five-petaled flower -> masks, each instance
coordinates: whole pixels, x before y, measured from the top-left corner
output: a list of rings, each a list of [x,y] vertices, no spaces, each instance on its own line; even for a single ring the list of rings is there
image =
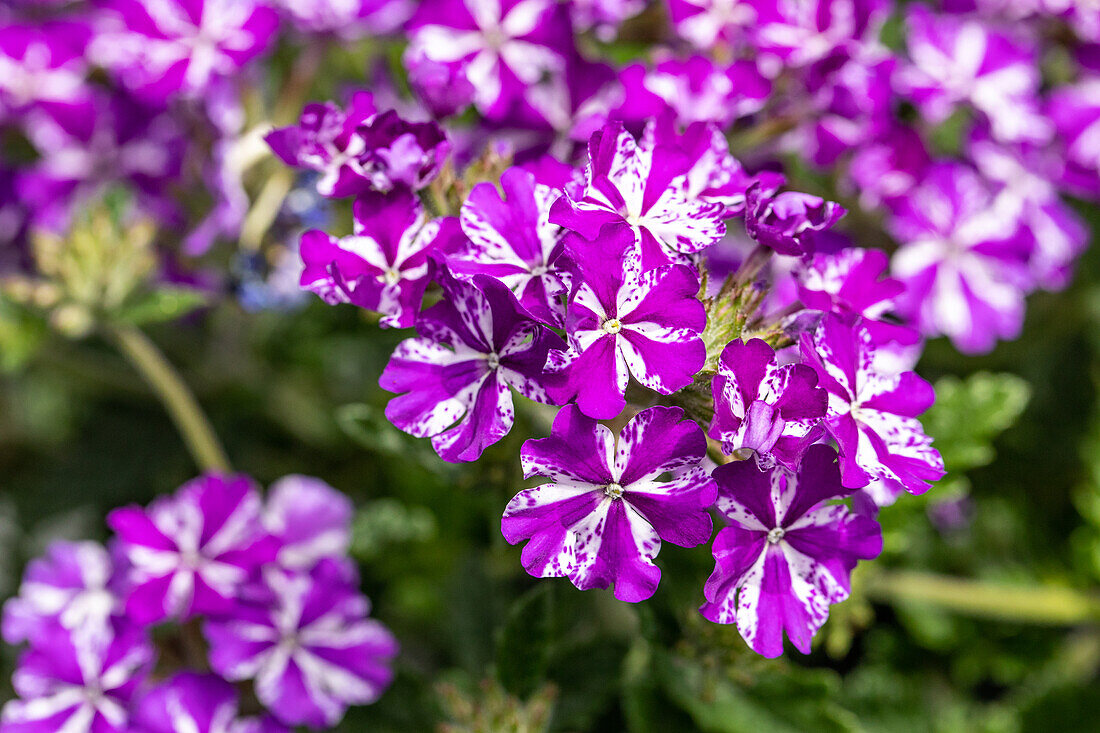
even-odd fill
[[[932,406],[935,398],[932,386],[912,371],[893,373],[876,364],[878,351],[871,333],[861,322],[830,314],[826,316],[814,334],[803,334],[801,344],[803,360],[817,371],[821,385],[829,394],[829,406],[824,425],[840,447],[840,468],[843,485],[853,488],[864,486],[873,479],[896,481],[911,493],[921,493],[944,474],[942,459],[916,417]]]
[[[712,474],[718,486],[717,508],[731,523],[716,536],[713,546],[716,567],[703,589],[707,601],[700,609],[704,616],[715,623],[734,623],[750,647],[758,653],[773,658],[783,653],[783,631],[798,650],[808,655],[812,637],[827,618],[829,605],[846,599],[850,591],[850,573],[859,559],[874,559],[882,550],[881,533],[876,521],[830,501],[850,495],[855,490],[842,487],[834,450],[817,444],[807,450],[797,475],[781,467],[762,472],[752,461],[733,462],[719,467]]]
[[[395,426],[417,437],[431,437],[433,446],[442,458],[452,462],[477,460],[485,448],[501,439],[511,429],[514,418],[512,387],[531,400],[550,403],[544,369],[550,349],[565,347],[560,338],[530,315],[503,282],[485,275],[475,275],[470,281],[456,279],[441,265],[438,270],[445,297],[422,314],[416,323],[419,336],[405,340],[397,348],[379,380],[382,388],[399,394],[386,407],[386,415]]]
[[[591,242],[572,234],[567,251],[576,268],[566,324],[569,337],[568,351],[552,352],[548,368],[559,376],[553,388],[558,404],[574,400],[585,414],[602,420],[616,417],[626,405],[625,394],[631,376],[642,385],[662,394],[670,394],[690,384],[706,359],[705,346],[700,336],[706,324],[705,310],[696,296],[699,283],[693,271],[685,265],[668,265],[639,274],[627,262],[634,238],[628,228],[612,225],[601,231],[597,240]]]
[[[614,583],[616,598],[635,603],[653,595],[662,573],[652,562],[664,541],[690,548],[710,539],[712,525],[708,510],[717,495],[714,483],[702,466],[706,445],[702,430],[675,407],[650,407],[633,417],[618,436],[571,405],[558,412],[549,438],[526,441],[520,455],[525,475],[549,477],[552,482],[517,493],[504,512],[501,531],[511,544],[529,539],[522,553],[523,566],[537,577],[567,577],[580,589],[605,588]]]

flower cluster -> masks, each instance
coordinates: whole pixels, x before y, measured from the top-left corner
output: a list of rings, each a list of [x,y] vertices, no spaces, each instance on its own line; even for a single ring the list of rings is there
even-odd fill
[[[389,684],[397,642],[386,628],[368,616],[370,602],[358,592],[354,566],[347,557],[352,509],[349,499],[316,478],[288,476],[271,485],[265,500],[252,480],[242,476],[204,475],[146,507],[118,508],[107,517],[114,536],[107,548],[95,542],[55,542],[43,557],[29,563],[19,594],[3,607],[3,637],[9,644],[28,644],[12,681],[19,698],[8,703],[0,714],[0,729],[33,733],[93,731],[97,733],[287,733],[297,724],[320,728],[338,723],[348,706],[373,702]],[[233,682],[252,680],[259,709],[247,708]]]
[[[549,437],[528,441],[520,453],[524,471],[550,482],[520,492],[504,511],[502,530],[532,575],[567,577],[580,588],[610,587],[624,600],[639,601],[656,592],[661,541],[689,547],[711,542],[712,517],[725,523],[712,544],[717,569],[703,590],[706,618],[736,625],[757,652],[779,654],[784,634],[803,651],[832,604],[846,597],[854,564],[879,552],[876,511],[905,492],[924,492],[945,470],[918,418],[935,400],[931,386],[914,372],[925,338],[947,337],[963,352],[984,352],[1021,331],[1028,293],[1065,287],[1086,240],[1086,228],[1065,196],[1100,198],[1100,25],[1093,0],[947,0],[933,4],[865,0],[320,0],[108,0],[17,18],[0,29],[0,123],[23,137],[35,154],[14,170],[1,169],[0,237],[63,218],[67,205],[113,176],[166,221],[188,220],[170,192],[198,169],[215,201],[183,245],[184,255],[202,254],[219,237],[250,239],[283,184],[273,177],[250,204],[244,173],[268,150],[300,174],[293,199],[310,211],[349,198],[354,223],[345,229],[312,215],[299,217],[300,286],[326,301],[374,311],[382,328],[412,328],[380,375],[393,425],[432,444],[445,461],[475,461],[514,427],[518,395],[559,409]],[[210,568],[164,575],[162,551],[132,511],[111,520],[129,552],[124,617],[139,624],[203,613],[218,647],[210,662],[224,679],[256,678],[259,697],[275,715],[319,725],[338,713],[341,703],[275,692],[291,667],[269,671],[261,639],[280,638],[271,604],[288,603],[307,617],[315,585],[347,587],[342,564],[324,561],[290,568],[268,537],[241,537]],[[379,77],[336,100],[306,104],[293,126],[248,125],[242,87],[279,36],[299,53],[285,83],[292,111],[329,42],[388,34],[400,47],[406,78]],[[619,66],[599,53],[620,34],[652,45],[643,60]],[[363,612],[353,594],[323,600],[347,624],[360,623]],[[904,44],[887,45],[882,28],[893,15],[909,29]],[[347,702],[366,700],[378,686],[365,669]],[[170,502],[148,516],[178,516]]]

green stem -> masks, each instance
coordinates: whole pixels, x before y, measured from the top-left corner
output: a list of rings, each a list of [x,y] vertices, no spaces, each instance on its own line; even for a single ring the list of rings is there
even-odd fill
[[[230,465],[225,453],[208,419],[181,377],[154,343],[139,329],[130,325],[117,324],[108,326],[108,334],[147,382],[160,399],[180,433],[198,467],[205,472],[230,472]]]
[[[1100,624],[1100,596],[1062,587],[1042,586],[1022,586],[992,583],[911,571],[886,571],[865,580],[865,592],[873,599],[893,603],[899,602],[935,606],[964,615],[1015,622],[1046,625]]]

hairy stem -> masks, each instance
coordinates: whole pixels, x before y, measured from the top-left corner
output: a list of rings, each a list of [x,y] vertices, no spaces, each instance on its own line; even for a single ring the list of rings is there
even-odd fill
[[[865,579],[865,592],[872,599],[892,603],[900,602],[933,606],[968,616],[1042,625],[1100,624],[1100,596],[1062,587],[1042,586],[1023,586],[985,582],[914,571],[885,571]]]
[[[155,392],[175,424],[195,462],[202,471],[229,472],[230,465],[225,453],[207,417],[180,376],[153,342],[138,328],[123,324],[115,324],[107,327],[107,334]]]

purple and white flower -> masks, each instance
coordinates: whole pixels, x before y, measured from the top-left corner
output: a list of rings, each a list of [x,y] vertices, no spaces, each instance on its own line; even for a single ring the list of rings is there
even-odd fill
[[[678,35],[700,49],[709,49],[720,43],[728,44],[737,50],[748,45],[754,31],[766,20],[776,18],[776,0],[668,0],[668,7],[675,30]]]
[[[1018,207],[1009,197],[996,197],[985,182],[969,167],[956,163],[935,164],[917,188],[897,202],[895,216],[887,220],[887,228],[902,245],[892,258],[892,273],[907,286],[898,303],[902,315],[910,319],[926,336],[947,335],[960,350],[973,354],[990,350],[999,338],[1014,338],[1022,326],[1025,293],[1034,284],[1027,264],[1030,253],[1029,242],[1019,235]]]
[[[1063,182],[1073,190],[1094,197],[1100,195],[1100,75],[1091,75],[1076,84],[1055,89],[1049,98],[1046,111],[1057,131],[1057,138],[1065,148],[1066,166]]]
[[[337,558],[346,556],[351,540],[351,524],[354,513],[353,504],[347,496],[319,479],[307,476],[289,475],[278,480],[269,487],[262,515],[263,527],[280,543],[276,562],[284,568],[307,570],[326,557]]]
[[[564,296],[569,292],[570,277],[562,262],[564,253],[560,228],[548,221],[551,204],[562,194],[559,190],[537,183],[533,174],[519,168],[512,168],[502,174],[500,183],[503,197],[492,183],[484,182],[476,185],[463,205],[460,218],[462,229],[471,244],[465,250],[447,259],[450,269],[458,276],[485,274],[499,279],[515,292],[521,304],[535,317],[550,326],[563,327],[565,318]]]
[[[697,297],[698,279],[693,271],[685,265],[666,265],[640,274],[627,265],[636,240],[628,227],[608,226],[594,242],[572,235],[567,248],[576,268],[566,324],[569,350],[552,353],[548,368],[560,376],[554,389],[558,404],[575,400],[584,414],[599,419],[612,419],[625,408],[625,392],[631,376],[643,386],[663,394],[670,394],[690,384],[706,359],[706,349],[700,335],[706,325],[706,313]]]
[[[434,251],[446,252],[459,247],[464,240],[457,219],[452,217],[429,220],[418,197],[402,186],[389,193],[367,193],[355,200],[354,208],[354,234],[339,239],[319,230],[308,230],[301,238],[300,252],[305,266],[300,277],[301,286],[315,293],[329,304],[349,303],[382,313],[381,326],[406,329],[414,324],[425,290],[430,282],[429,257]]]
[[[203,629],[210,646],[210,660],[213,670],[228,681],[254,680],[257,697],[275,717],[287,725],[306,725],[316,728],[335,726],[349,706],[373,703],[393,679],[389,663],[399,649],[391,633],[379,622],[368,617],[370,602],[355,589],[356,577],[350,565],[325,558],[308,573],[288,572],[270,565],[262,570],[262,581],[246,587],[232,615],[208,620]]]
[[[381,35],[398,30],[411,15],[415,7],[413,0],[276,0],[276,4],[285,13],[296,28],[303,33],[320,34],[333,34],[345,39],[356,39],[366,35]]]
[[[266,4],[255,0],[162,0],[155,2],[140,0],[104,0],[99,32],[87,51],[93,61],[112,70],[123,83],[139,93],[163,100],[176,93],[201,94],[215,81],[231,77],[249,61],[265,51],[273,39],[278,23],[278,13]]]
[[[707,444],[700,428],[677,407],[651,407],[635,415],[617,436],[570,404],[557,414],[549,438],[526,441],[520,454],[525,476],[550,477],[551,482],[519,492],[509,503],[502,520],[502,532],[511,545],[529,539],[522,553],[523,566],[535,577],[568,577],[578,589],[605,588],[613,584],[616,598],[635,603],[653,595],[662,574],[653,562],[664,541],[689,548],[708,541],[713,526],[707,510],[715,502],[716,486],[702,465]]]
[[[501,119],[519,106],[530,105],[530,97],[546,86],[556,88],[562,85],[569,58],[574,54],[571,24],[565,4],[550,0],[429,0],[421,3],[409,25],[410,43],[406,58],[413,62],[443,64],[461,69],[473,90],[473,101],[478,110],[492,119]]]
[[[532,318],[503,283],[486,275],[475,275],[469,280],[458,280],[441,269],[438,276],[446,297],[422,313],[416,324],[419,336],[401,342],[379,379],[382,388],[399,394],[388,403],[385,414],[396,427],[412,435],[431,438],[433,446],[442,459],[453,462],[476,460],[484,450],[509,432],[515,419],[511,388],[538,402],[550,402],[544,369],[550,349],[563,347],[560,337]]]
[[[988,118],[993,136],[1000,140],[1044,142],[1050,138],[1052,131],[1051,123],[1038,110],[1039,68],[1036,50],[1027,40],[995,29],[985,22],[953,15],[934,15],[924,5],[908,6],[906,21],[908,48],[913,65],[899,71],[898,83],[929,121],[936,123],[945,121],[960,103],[970,104]]]
[[[583,197],[575,200],[567,193],[552,205],[550,221],[577,232],[586,239],[594,240],[605,225],[625,223],[634,236],[636,256],[643,271],[671,263],[685,264],[691,261],[690,256],[719,241],[725,235],[725,225],[721,222],[726,209],[721,203],[688,197],[686,190],[687,172],[692,163],[683,152],[667,145],[640,143],[619,123],[610,123],[593,135],[588,144],[589,158]]]
[[[800,345],[804,362],[815,368],[821,385],[829,393],[829,406],[824,425],[839,446],[841,479],[846,487],[857,488],[865,486],[875,478],[899,483],[910,493],[919,494],[944,475],[944,463],[917,418],[936,400],[932,386],[912,371],[899,372],[887,371],[880,365],[874,340],[869,330],[860,322],[828,314],[814,334],[803,334]]]
[[[102,545],[89,541],[79,542],[57,541],[50,545],[44,556],[28,563],[18,595],[5,603],[3,611],[3,639],[13,645],[42,637],[44,630],[56,631],[57,627],[71,632],[79,629],[88,633],[109,633],[110,617],[118,610],[118,599],[108,586],[113,572],[111,557]]]
[[[713,377],[712,390],[715,411],[708,435],[721,443],[724,454],[743,460],[753,456],[763,469],[778,464],[795,470],[805,449],[820,437],[820,422],[826,411],[827,395],[818,385],[817,376],[810,367],[799,364],[779,365],[776,353],[766,342],[756,338],[747,342],[737,339],[726,346],[719,358],[717,372]]]
[[[179,673],[140,697],[130,724],[134,733],[288,733],[290,729],[268,718],[246,720],[238,717],[239,702],[237,690],[229,683],[213,674]]]
[[[718,467],[712,474],[719,487],[716,506],[732,524],[721,530],[712,544],[716,565],[703,590],[707,601],[700,609],[705,618],[720,624],[735,623],[749,647],[769,659],[782,655],[784,631],[794,647],[808,655],[812,638],[827,618],[830,605],[845,600],[850,592],[850,573],[860,559],[872,559],[882,551],[881,530],[872,518],[851,512],[844,504],[826,503],[850,495],[854,490],[841,486],[835,451],[825,445],[816,445],[807,450],[797,475],[781,468],[763,472],[751,461],[734,462]]]
[[[144,632],[119,618],[111,634],[91,633],[81,629],[70,631],[58,626],[43,635],[20,659],[12,680],[18,699],[8,702],[0,713],[0,729],[14,733],[130,733],[130,702],[153,665],[154,651]]]
[[[20,112],[33,105],[42,105],[59,113],[68,112],[76,114],[83,108],[88,96],[86,81],[87,65],[82,52],[91,34],[87,25],[70,22],[49,22],[37,26],[14,23],[0,26],[0,121],[10,112]]]
[[[257,486],[248,477],[212,475],[187,482],[174,495],[157,499],[146,509],[134,506],[115,509],[108,515],[107,522],[117,535],[115,549],[125,577],[125,609],[127,616],[141,624],[154,623],[166,618],[185,619],[198,614],[223,612],[234,607],[238,590],[254,570],[275,558],[276,543],[263,529],[260,513],[261,501]]]

